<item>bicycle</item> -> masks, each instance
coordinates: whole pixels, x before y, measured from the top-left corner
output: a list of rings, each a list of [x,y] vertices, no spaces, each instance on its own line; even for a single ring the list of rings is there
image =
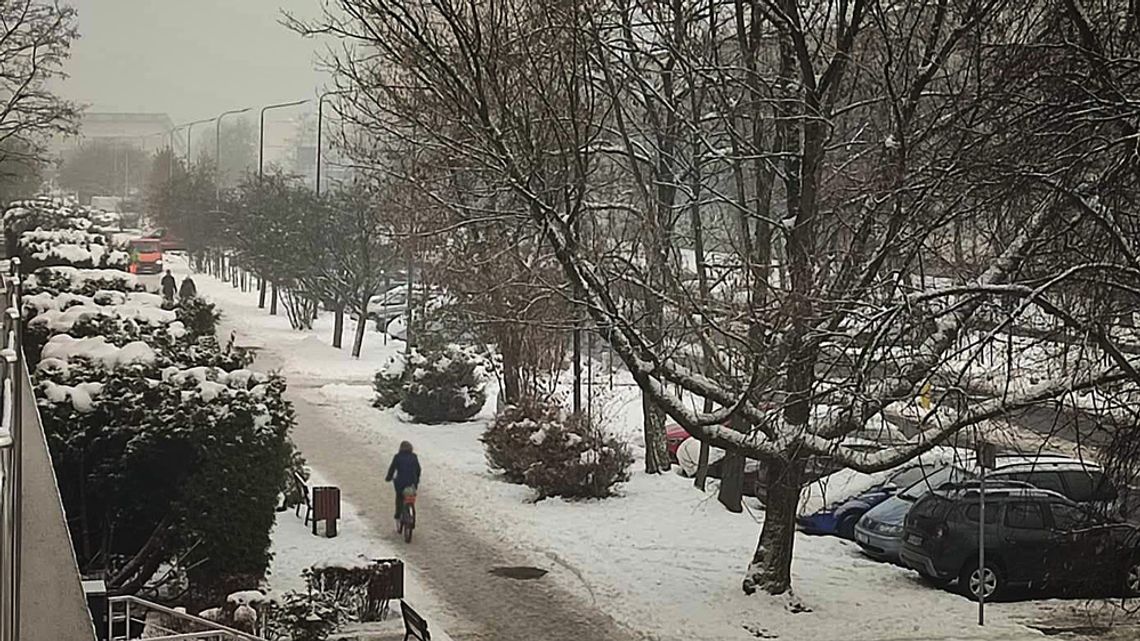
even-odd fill
[[[406,544],[411,542],[416,519],[415,509],[416,497],[416,486],[411,486],[403,490],[404,500],[404,505],[399,521],[398,532],[403,534]]]

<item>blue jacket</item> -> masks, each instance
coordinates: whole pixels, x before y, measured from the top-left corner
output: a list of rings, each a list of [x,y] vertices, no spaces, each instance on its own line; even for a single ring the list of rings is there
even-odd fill
[[[411,452],[400,452],[394,456],[386,476],[386,481],[394,481],[397,491],[408,487],[419,484],[421,469],[417,456]]]

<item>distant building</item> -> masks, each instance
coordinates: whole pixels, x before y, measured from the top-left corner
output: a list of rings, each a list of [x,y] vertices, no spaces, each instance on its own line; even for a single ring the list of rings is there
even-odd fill
[[[138,148],[148,152],[154,152],[167,147],[171,142],[170,132],[175,125],[166,113],[96,112],[85,112],[81,118],[78,135],[61,138],[55,141],[55,151],[58,156],[63,156],[69,151],[92,141],[110,142]],[[181,154],[185,150],[184,132],[179,132],[183,136],[175,135],[173,141],[176,153]]]

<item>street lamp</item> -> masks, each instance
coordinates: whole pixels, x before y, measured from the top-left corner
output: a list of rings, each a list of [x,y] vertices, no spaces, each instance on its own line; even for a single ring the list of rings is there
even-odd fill
[[[263,107],[260,112],[259,139],[258,176],[259,181],[263,178],[264,160],[264,137],[265,115],[267,111],[277,109],[300,105],[308,102],[308,99],[274,104]],[[270,309],[270,314],[275,316],[277,309],[277,290],[275,285],[272,290]],[[259,308],[264,308],[266,289],[266,284],[263,278],[260,283],[259,300]]]
[[[186,124],[187,130],[187,149],[186,158],[188,168],[192,163],[192,157],[191,153],[192,145],[192,130],[194,125],[212,122],[218,118],[214,118],[204,119],[191,122]]]
[[[308,102],[308,99],[269,105],[261,109],[260,116],[259,143],[258,176],[260,180],[263,176],[264,152],[264,135],[265,113],[270,110],[300,105]]]
[[[318,100],[317,138],[316,145],[316,176],[315,193],[320,196],[321,186],[322,148],[323,120],[323,105],[326,98],[333,95],[338,95],[350,93],[350,90],[340,90],[336,91],[327,91],[321,94]]]
[[[226,115],[235,115],[245,113],[253,109],[248,107],[238,110],[232,110],[221,113],[216,119],[215,166],[216,200],[220,198],[220,182],[221,178],[220,163],[220,129],[222,121]]]

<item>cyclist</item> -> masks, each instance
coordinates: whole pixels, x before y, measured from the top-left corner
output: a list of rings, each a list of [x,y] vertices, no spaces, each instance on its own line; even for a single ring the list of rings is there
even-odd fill
[[[395,518],[398,528],[404,504],[404,490],[410,487],[418,486],[421,473],[421,466],[410,442],[404,440],[399,447],[399,451],[393,458],[388,470],[385,480],[394,483],[395,495]]]

